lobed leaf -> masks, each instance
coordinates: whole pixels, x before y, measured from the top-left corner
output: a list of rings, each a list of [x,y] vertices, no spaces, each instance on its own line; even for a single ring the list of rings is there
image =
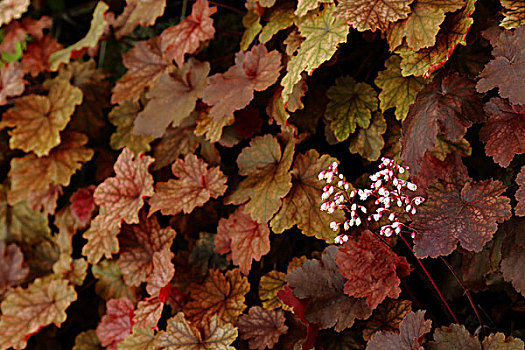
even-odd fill
[[[272,349],[278,341],[279,336],[286,333],[288,328],[285,324],[285,318],[282,310],[267,310],[257,306],[250,308],[247,314],[240,316],[237,325],[241,338],[249,340],[249,348],[261,350],[268,348]]]
[[[138,26],[150,26],[154,24],[157,18],[163,14],[166,6],[166,0],[126,0],[126,6],[122,14],[119,15],[114,21],[113,26],[116,30],[115,35],[118,38],[131,34],[134,29]]]

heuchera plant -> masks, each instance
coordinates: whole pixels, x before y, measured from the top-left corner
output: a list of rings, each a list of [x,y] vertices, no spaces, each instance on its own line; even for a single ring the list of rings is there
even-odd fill
[[[0,349],[211,350],[248,349],[524,349],[525,238],[525,4],[520,0],[247,0],[243,1],[167,0],[58,1],[0,0]]]

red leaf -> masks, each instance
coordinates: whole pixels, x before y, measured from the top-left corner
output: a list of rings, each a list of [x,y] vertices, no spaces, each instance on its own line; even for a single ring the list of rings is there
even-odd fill
[[[481,251],[484,245],[491,239],[498,226],[497,223],[501,223],[511,216],[510,205],[510,199],[500,195],[507,189],[499,181],[487,180],[479,182],[470,181],[466,182],[463,178],[455,177],[433,183],[427,188],[428,199],[419,209],[413,220],[412,227],[416,232],[414,251],[418,258],[435,257],[452,253],[459,241],[462,247],[470,251]]]
[[[86,225],[91,218],[91,216],[95,208],[94,195],[95,187],[96,186],[92,185],[87,187],[78,189],[76,192],[71,195],[70,199],[71,207],[71,211],[72,215],[77,219],[81,227],[82,226]]]
[[[27,44],[27,47],[22,58],[22,62],[24,73],[30,73],[34,77],[38,75],[39,73],[50,70],[50,66],[49,59],[51,54],[64,48],[63,45],[59,44],[52,36],[48,34],[41,39],[37,41]]]
[[[399,287],[400,283],[399,277],[404,277],[408,275],[411,270],[410,266],[404,257],[397,256],[393,251],[382,242],[369,230],[365,230],[359,239],[352,239],[345,243],[338,251],[335,260],[342,275],[348,278],[343,291],[348,295],[356,297],[366,297],[368,305],[374,310],[387,296],[393,299],[399,297],[401,290]]]
[[[109,300],[106,305],[107,310],[106,315],[102,316],[101,321],[97,327],[96,332],[97,336],[101,340],[102,346],[107,346],[109,350],[116,350],[119,343],[129,334],[131,334],[133,314],[133,303],[125,297]]]
[[[486,143],[485,148],[486,154],[493,157],[494,161],[503,167],[508,167],[513,157],[517,154],[525,153],[525,104],[521,105],[515,105],[509,104],[506,100],[499,98],[492,98],[489,102],[485,104],[484,110],[490,117],[480,131],[480,140]]]
[[[417,174],[421,168],[421,162],[426,151],[433,148],[436,144],[438,131],[445,135],[450,141],[456,141],[464,136],[468,128],[475,122],[482,121],[484,117],[481,107],[480,95],[475,91],[475,82],[455,74],[444,77],[440,75],[422,89],[417,96],[416,100],[409,110],[408,115],[403,124],[403,135],[401,141],[401,157],[410,167],[413,174]]]
[[[165,30],[160,37],[162,50],[165,55],[176,62],[180,68],[184,62],[184,55],[187,53],[194,53],[199,47],[200,43],[213,38],[216,30],[213,26],[213,20],[210,16],[216,12],[216,7],[209,7],[208,0],[197,0],[193,6],[191,15],[178,24]]]
[[[456,152],[447,155],[444,160],[440,160],[430,153],[426,153],[423,158],[421,168],[417,175],[412,177],[413,181],[418,186],[418,190],[426,197],[426,190],[427,188],[433,180],[450,178],[454,173],[458,173],[468,179],[468,171],[465,165],[463,164],[461,156]]]
[[[521,170],[516,179],[516,183],[519,185],[519,189],[516,191],[515,196],[518,202],[517,206],[515,208],[515,214],[519,216],[525,216],[525,165]]]

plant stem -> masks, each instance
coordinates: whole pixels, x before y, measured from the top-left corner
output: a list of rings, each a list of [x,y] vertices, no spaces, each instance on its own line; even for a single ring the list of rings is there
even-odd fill
[[[406,240],[402,234],[400,232],[399,236],[403,241],[412,253],[416,259],[418,263],[424,272],[431,283],[435,290],[438,294],[442,302],[453,319],[456,324],[460,324],[457,318],[446,300],[440,291],[435,282],[432,278],[427,270],[421,261],[415,254],[415,253],[410,245]]]
[[[456,280],[462,288],[469,301],[472,308],[477,318],[480,325],[481,331],[482,332],[483,332],[484,326],[482,319],[480,315],[476,306],[475,305],[471,295],[469,289],[465,287],[465,286],[448,261],[442,257],[440,257],[441,261],[445,264]]]
[[[182,5],[181,13],[180,18],[180,22],[181,22],[185,19],[186,15],[187,5],[187,0],[183,0]]]
[[[208,1],[209,4],[224,8],[241,15],[242,15],[246,14],[242,11],[234,7],[227,5],[215,2],[216,1]]]

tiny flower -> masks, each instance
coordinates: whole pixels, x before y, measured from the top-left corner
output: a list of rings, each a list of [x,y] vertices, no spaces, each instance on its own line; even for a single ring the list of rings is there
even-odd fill
[[[388,218],[391,222],[392,221],[395,219],[395,214],[393,213],[391,213]]]
[[[415,214],[416,213],[416,209],[414,206],[411,211],[412,214]]]
[[[361,211],[366,214],[367,212],[366,207],[362,206],[360,206]]]
[[[413,208],[412,207],[409,203],[409,205],[407,205],[405,210],[407,211],[405,212],[411,212],[409,211]]]
[[[335,231],[337,231],[339,228],[339,223],[335,221],[332,221],[330,224],[330,228]]]
[[[321,197],[323,201],[324,200],[325,200],[329,198],[330,194],[331,193],[325,192],[324,191]]]
[[[356,227],[357,225],[358,227],[361,223],[361,220],[358,216],[355,220]]]
[[[401,167],[400,167],[398,171],[399,171],[400,174],[403,174],[405,172],[405,168]]]
[[[416,191],[417,189],[417,185],[416,185],[413,183],[409,183],[411,182],[407,183],[407,187],[412,191]]]

